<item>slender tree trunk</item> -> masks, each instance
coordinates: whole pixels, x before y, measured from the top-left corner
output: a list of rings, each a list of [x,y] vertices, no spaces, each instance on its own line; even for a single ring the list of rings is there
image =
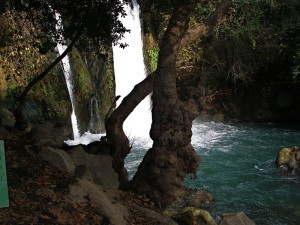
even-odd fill
[[[40,81],[57,65],[70,51],[79,37],[80,37],[81,33],[77,33],[77,34],[63,53],[58,57],[41,73],[32,80],[29,83],[25,88],[20,97],[19,98],[19,102],[18,106],[14,112],[15,117],[16,119],[15,128],[18,129],[22,129],[24,121],[23,121],[21,113],[24,106],[26,102],[26,99],[27,95],[33,86]]]
[[[196,113],[185,109],[183,104],[178,99],[176,88],[176,62],[178,54],[181,48],[181,42],[182,38],[187,31],[190,15],[196,4],[196,0],[187,0],[185,1],[180,1],[179,5],[174,11],[169,23],[168,29],[165,33],[160,51],[157,73],[154,80],[153,91],[153,105],[152,116],[153,120],[150,135],[154,142],[153,147],[147,152],[134,177],[131,183],[131,187],[135,192],[146,194],[163,208],[175,200],[176,196],[183,187],[183,180],[190,172],[195,174],[200,161],[191,144],[191,140],[192,132],[191,133],[192,121],[196,117]]]
[[[113,167],[119,176],[120,189],[126,189],[128,182],[128,177],[126,169],[124,167],[124,161],[125,157],[129,154],[130,150],[130,146],[129,141],[123,130],[123,124],[125,120],[140,102],[148,95],[152,92],[153,87],[153,83],[155,72],[146,77],[143,81],[136,85],[132,91],[125,97],[117,109],[110,115],[105,124],[107,137],[111,144],[110,154],[112,155],[113,159]]]

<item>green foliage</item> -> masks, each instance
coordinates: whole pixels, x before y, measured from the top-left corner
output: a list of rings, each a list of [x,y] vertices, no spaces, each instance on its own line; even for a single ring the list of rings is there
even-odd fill
[[[204,0],[197,4],[191,19],[197,22],[199,22],[203,21],[215,10],[216,6],[219,1],[213,0]]]
[[[127,31],[119,21],[119,14],[124,14],[121,0],[110,0],[106,1],[98,0],[29,0],[2,0],[3,2],[4,10],[8,11],[13,9],[17,11],[26,13],[26,19],[30,21],[34,24],[34,27],[38,28],[42,31],[39,36],[40,43],[36,46],[44,53],[54,48],[57,41],[63,42],[61,34],[67,39],[73,39],[79,31],[83,36],[94,38],[105,41],[108,43],[112,42],[117,43],[125,32]],[[59,12],[64,23],[64,27],[56,28],[57,20],[54,12]]]
[[[1,48],[5,47],[6,43],[7,42],[11,39],[13,35],[13,31],[14,27],[11,25],[15,24],[12,16],[11,13],[7,12],[0,15],[0,48]]]
[[[16,84],[22,87],[25,87],[30,79],[35,76],[35,74],[43,69],[47,63],[47,60],[45,56],[40,54],[38,49],[31,46],[34,39],[37,43],[39,41],[36,38],[39,33],[39,30],[36,30],[25,18],[26,16],[22,13],[18,13],[14,11],[9,11],[3,14],[3,19],[0,24],[9,24],[10,38],[4,41],[0,54],[0,59],[1,65],[6,76],[7,85],[12,86]]]
[[[159,53],[159,47],[152,47],[148,49],[148,55],[150,58],[150,73],[151,73],[156,70],[158,61]]]
[[[41,31],[35,27],[26,19],[26,14],[14,11],[8,11],[2,14],[2,19],[0,22],[0,27],[5,23],[10,31],[10,35],[3,43],[0,53],[0,65],[2,69],[0,72],[1,77],[0,82],[1,89],[0,92],[5,91],[0,95],[2,96],[1,103],[5,105],[12,110],[14,110],[19,97],[21,93],[27,85],[29,81],[33,79],[37,74],[44,70],[45,67],[56,58],[56,53],[49,53],[46,55],[41,54],[38,48],[32,46],[33,42],[39,42],[38,36]],[[59,104],[67,99],[69,102],[69,98],[65,89],[63,78],[61,71],[61,67],[58,66],[51,71],[49,77],[47,77],[36,86],[28,95],[28,100],[35,103],[38,108],[37,110],[39,113],[42,109],[44,114],[44,119],[51,117],[65,117],[68,115],[67,108]]]
[[[16,98],[19,94],[21,90],[20,91],[20,87],[16,84],[11,84],[13,85],[9,85],[6,90],[6,94],[5,98],[11,100],[16,99]]]
[[[72,54],[69,54],[70,58],[71,70],[75,81],[74,88],[77,100],[80,102],[85,102],[89,100],[92,91],[91,76],[87,68],[87,66],[83,60],[77,49],[74,48],[71,53]]]
[[[206,39],[207,43],[208,55],[215,55],[208,60],[212,64],[220,64],[218,70],[223,72],[229,79],[235,82],[239,80],[245,82],[254,81],[254,79],[279,80],[292,80],[292,68],[298,68],[294,61],[297,61],[296,46],[300,39],[299,25],[300,21],[299,15],[300,13],[300,2],[295,0],[289,0],[285,1],[275,0],[271,1],[267,0],[249,0],[247,1],[235,1],[225,23],[214,32],[213,36]],[[264,76],[256,77],[252,76],[258,74],[261,70]],[[213,62],[212,58],[218,59]],[[227,74],[224,70],[230,71]]]
[[[107,77],[107,86],[110,90],[114,90],[115,86],[114,72],[113,63],[113,59],[112,54],[109,58],[108,56],[108,61],[105,68],[105,73]]]

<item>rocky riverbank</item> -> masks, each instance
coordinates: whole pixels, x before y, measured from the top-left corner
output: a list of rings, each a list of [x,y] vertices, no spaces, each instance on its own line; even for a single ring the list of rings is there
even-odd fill
[[[15,133],[13,134],[2,128],[0,134],[0,139],[5,141],[6,162],[10,203],[10,207],[0,209],[0,218],[1,224],[67,224],[114,224],[118,225],[125,224],[168,224],[169,219],[163,216],[161,211],[155,207],[151,201],[143,196],[139,196],[129,192],[122,192],[116,189],[114,183],[107,182],[106,185],[99,185],[89,180],[91,177],[86,176],[86,179],[71,177],[66,170],[52,165],[40,157],[45,155],[45,150],[51,152],[51,147],[43,147],[42,150],[23,133]],[[76,170],[76,177],[80,173]],[[151,210],[151,215],[147,212]],[[108,171],[99,171],[103,173]]]
[[[167,225],[178,224],[216,224],[208,212],[214,203],[214,198],[208,191],[204,191],[187,189],[183,191],[180,199],[163,211],[145,196],[137,195],[133,193],[118,190],[118,177],[111,166],[111,158],[107,153],[106,145],[102,142],[94,143],[89,146],[78,146],[72,147],[65,145],[63,141],[71,136],[71,128],[48,122],[32,128],[29,133],[11,132],[3,127],[0,130],[0,139],[5,141],[6,158],[10,203],[10,207],[0,209],[0,220],[5,224],[113,224],[117,225],[128,224],[163,224]],[[231,221],[236,219],[248,221],[240,224],[255,224],[243,214],[225,214],[221,225],[229,224],[233,225],[238,224]],[[89,154],[96,150],[97,154]],[[229,218],[231,222],[226,222]]]

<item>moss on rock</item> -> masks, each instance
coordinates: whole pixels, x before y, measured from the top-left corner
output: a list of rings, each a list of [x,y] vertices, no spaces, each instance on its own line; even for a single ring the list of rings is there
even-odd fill
[[[279,167],[283,168],[284,170],[291,171],[294,173],[300,173],[300,148],[295,146],[293,147],[287,148],[283,148],[280,150],[276,159],[276,165]]]
[[[205,210],[200,209],[193,207],[187,207],[180,213],[173,217],[175,218],[172,218],[180,224],[187,225],[192,225],[196,224],[203,225],[217,225],[216,223],[209,213]]]

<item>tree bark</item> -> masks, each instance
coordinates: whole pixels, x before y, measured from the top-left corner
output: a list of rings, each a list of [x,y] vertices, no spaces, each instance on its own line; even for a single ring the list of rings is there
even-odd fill
[[[25,88],[20,97],[19,98],[19,102],[18,106],[14,112],[15,117],[16,119],[15,128],[18,129],[22,129],[24,121],[22,119],[21,112],[26,102],[26,99],[27,95],[33,86],[40,81],[57,65],[70,51],[80,36],[81,34],[81,32],[80,32],[76,34],[76,35],[64,52],[58,57],[41,73],[32,80],[29,83]]]
[[[146,77],[143,81],[136,85],[132,91],[125,97],[119,106],[108,118],[105,123],[107,139],[109,140],[111,144],[110,153],[113,158],[113,162],[112,162],[114,170],[118,173],[119,177],[119,188],[123,189],[127,188],[128,182],[128,177],[126,169],[124,167],[124,161],[125,157],[129,154],[130,150],[130,146],[129,141],[123,130],[123,124],[125,120],[140,102],[148,95],[152,92],[153,87],[153,83],[155,72]]]
[[[224,18],[232,4],[232,0],[223,0],[217,7],[215,11],[202,23],[199,23],[188,29],[181,41],[182,48],[183,47],[184,47],[191,42],[198,39],[207,34],[212,32],[215,28],[223,22],[224,22]]]
[[[179,101],[176,91],[176,61],[179,51],[190,42],[197,39],[211,31],[223,21],[222,18],[228,10],[232,0],[225,0],[218,6],[216,10],[204,23],[198,24],[187,30],[190,15],[197,1],[195,0],[186,0],[181,2],[174,12],[170,20],[168,28],[164,36],[160,51],[158,66],[157,70],[134,88],[107,120],[106,127],[108,140],[111,141],[111,154],[113,157],[113,166],[119,175],[120,187],[128,187],[128,179],[126,170],[124,168],[124,159],[130,151],[129,141],[122,128],[124,121],[138,104],[153,90],[153,121],[151,129],[151,137],[154,142],[153,147],[146,153],[145,157],[132,181],[129,183],[129,187],[136,192],[146,194],[163,208],[173,201],[183,185],[183,179],[190,173],[195,173],[200,162],[200,158],[196,154],[191,144],[191,131],[192,121],[197,115],[195,104],[192,100],[183,103]]]
[[[196,113],[185,109],[184,105],[178,99],[176,87],[176,63],[177,57],[181,48],[181,41],[187,30],[190,16],[195,6],[197,1],[193,0],[181,1],[174,11],[169,22],[169,26],[164,35],[159,57],[157,73],[154,79],[153,92],[153,101],[152,118],[153,120],[150,135],[154,142],[152,148],[147,152],[134,177],[131,183],[131,187],[135,192],[145,194],[157,203],[163,208],[173,202],[178,194],[182,190],[184,178],[190,173],[196,173],[200,160],[191,145],[191,138],[192,134],[191,130],[192,124],[192,120],[196,117]]]

